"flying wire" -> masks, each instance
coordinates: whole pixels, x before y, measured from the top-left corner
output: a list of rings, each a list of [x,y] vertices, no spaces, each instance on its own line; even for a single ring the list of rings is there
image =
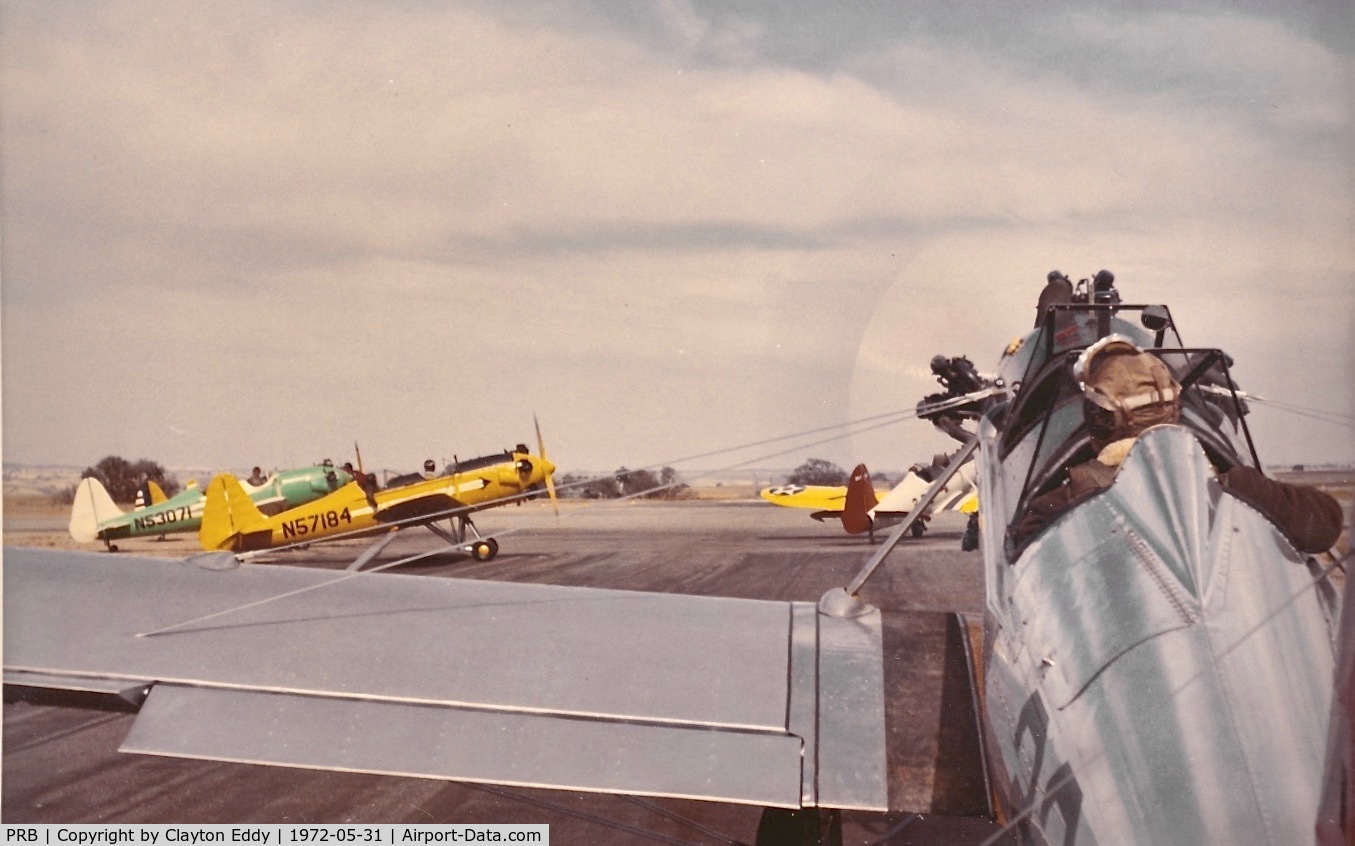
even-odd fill
[[[483,784],[468,784],[471,788],[509,799],[515,800],[541,808],[557,812],[599,825],[676,846],[699,846],[699,844],[670,837],[614,820],[566,807],[558,803],[551,802],[528,795]],[[729,840],[722,835],[718,835],[728,843],[744,846],[736,841]]]
[[[888,427],[917,417],[920,409],[908,409],[880,414],[842,423],[756,441],[643,466],[627,472],[649,471],[734,452],[741,451],[836,430],[843,430],[831,436],[803,443],[724,466],[708,472],[717,473],[738,469],[800,450]],[[458,506],[386,523],[381,527],[354,530],[326,536],[322,542],[330,542],[362,536],[370,536],[384,528],[394,528],[431,522],[447,517],[454,517],[491,506],[495,507],[540,496],[540,492],[533,490],[498,499],[474,508]],[[237,558],[246,561],[262,556],[310,545],[318,541],[310,539],[265,549],[238,553]],[[644,497],[681,485],[681,481],[673,481],[608,501],[618,503]],[[615,478],[623,474],[618,473],[557,485],[557,493],[595,484],[601,479]],[[527,526],[481,537],[501,537],[531,528]]]
[[[367,569],[346,573],[340,577],[271,596],[136,635],[140,638],[156,636],[182,630],[192,625],[340,583],[464,547],[460,543],[443,546]],[[850,426],[857,427],[840,434],[732,464],[713,472],[723,472],[793,451],[819,445],[863,432],[886,427],[906,419],[917,412],[896,412],[892,414],[877,415],[834,427],[824,427],[695,456],[688,460],[745,449]],[[430,522],[441,517],[465,513],[465,507],[392,522],[388,531],[395,531],[407,524]],[[649,495],[682,483],[675,481],[627,495],[612,502],[621,502]],[[479,539],[503,537],[535,527],[523,526],[483,536]],[[276,552],[305,544],[291,544],[271,550],[236,555],[240,559],[247,559],[266,552]],[[327,540],[331,541],[354,535],[372,533],[371,529],[330,536]],[[538,495],[533,492],[495,501],[501,503]],[[587,509],[582,509],[574,514],[586,513]]]
[[[1324,410],[1308,408],[1295,404],[1253,396],[1247,396],[1247,401],[1269,406],[1299,416],[1349,428],[1355,429],[1355,416]]]
[[[889,420],[807,443],[798,444],[792,447],[719,467],[706,472],[717,474],[738,469],[800,450],[893,425],[899,420]],[[575,517],[611,509],[627,502],[647,497],[682,485],[681,480],[674,480],[607,500],[601,504],[589,504],[576,510],[560,515],[557,520],[567,516]],[[493,538],[497,539],[532,530],[544,525],[549,525],[552,518],[543,517],[525,525],[481,535],[481,539]],[[599,480],[595,478],[557,488],[561,489],[592,484]],[[405,522],[426,522],[428,518],[422,517]],[[523,498],[539,495],[534,493],[519,495],[513,498]],[[652,465],[641,469],[646,470],[665,465]],[[679,462],[666,462],[670,465]]]

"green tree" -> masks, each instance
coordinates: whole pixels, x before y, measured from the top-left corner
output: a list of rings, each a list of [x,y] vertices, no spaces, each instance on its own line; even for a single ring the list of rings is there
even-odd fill
[[[645,469],[629,470],[624,466],[615,474],[622,496],[651,496],[653,491],[660,486],[658,479],[651,471]]]
[[[849,475],[841,467],[827,460],[811,457],[803,464],[796,468],[787,480],[789,484],[814,485],[845,485]]]
[[[96,465],[85,469],[80,478],[94,477],[105,487],[114,501],[127,504],[135,501],[138,489],[147,481],[155,481],[168,497],[175,495],[180,489],[178,482],[158,463],[147,459],[139,459],[133,463],[119,456],[111,455],[101,459]]]

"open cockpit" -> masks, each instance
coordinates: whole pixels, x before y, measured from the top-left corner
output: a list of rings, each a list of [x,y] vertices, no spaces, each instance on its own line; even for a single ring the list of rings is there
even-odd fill
[[[1229,372],[1230,358],[1218,348],[1185,348],[1165,305],[1062,304],[1050,308],[1050,317],[1037,330],[1009,345],[999,367],[999,376],[1010,389],[1011,400],[988,409],[985,419],[1003,470],[1000,482],[1004,490],[1007,557],[1014,560],[1027,538],[1017,537],[1013,530],[1031,501],[1063,483],[1069,468],[1093,459],[1097,452],[1085,409],[1084,387],[1075,373],[1079,356],[1099,340],[1118,336],[1160,359],[1180,388],[1180,414],[1176,424],[1189,430],[1200,443],[1214,468],[1223,472],[1239,465],[1260,466],[1246,423],[1247,406]]]

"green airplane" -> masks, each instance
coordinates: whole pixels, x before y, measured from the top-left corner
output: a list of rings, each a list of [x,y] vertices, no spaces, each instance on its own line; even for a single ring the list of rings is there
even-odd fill
[[[102,540],[110,551],[117,551],[115,540],[126,538],[164,535],[174,533],[197,532],[200,527],[205,499],[204,492],[191,482],[188,488],[175,496],[166,499],[154,481],[147,484],[149,502],[126,512],[117,506],[105,488],[96,478],[85,478],[77,485],[68,530],[76,542],[87,543]],[[276,472],[257,486],[242,483],[251,500],[264,513],[277,513],[310,502],[334,491],[351,481],[350,474],[326,461],[318,465]]]

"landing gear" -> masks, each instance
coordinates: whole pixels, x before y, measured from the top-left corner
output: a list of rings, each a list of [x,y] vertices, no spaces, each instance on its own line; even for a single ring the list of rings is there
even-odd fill
[[[468,516],[458,515],[447,519],[451,530],[443,529],[433,523],[425,524],[425,527],[452,545],[459,547],[461,551],[469,553],[476,561],[487,562],[496,557],[500,546],[494,537],[482,537]],[[473,539],[467,543],[468,530]]]
[[[492,560],[497,554],[499,547],[497,541],[493,538],[476,540],[470,547],[470,551],[473,558],[478,561],[485,562]]]
[[[910,532],[914,538],[921,538],[924,534],[926,530],[926,526],[920,517],[910,528]]]
[[[973,551],[979,549],[980,537],[980,532],[979,517],[977,511],[970,514],[966,527],[962,536],[961,545],[962,551]]]
[[[796,809],[765,808],[757,830],[756,846],[843,846],[840,812],[834,810],[825,810],[817,808]]]

